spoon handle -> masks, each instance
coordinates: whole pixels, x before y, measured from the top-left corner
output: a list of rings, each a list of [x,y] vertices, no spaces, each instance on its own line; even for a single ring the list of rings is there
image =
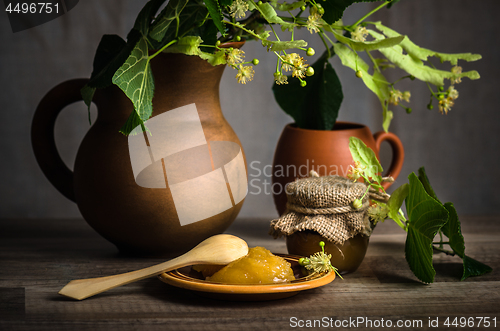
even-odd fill
[[[186,254],[169,261],[156,265],[142,269],[122,274],[96,278],[83,279],[71,281],[57,293],[77,300],[81,300],[116,287],[140,280],[182,267],[193,263],[192,258],[186,258]]]

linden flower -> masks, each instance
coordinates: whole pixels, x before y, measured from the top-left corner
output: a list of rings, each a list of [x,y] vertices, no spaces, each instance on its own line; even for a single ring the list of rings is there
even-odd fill
[[[403,94],[401,91],[397,90],[391,90],[390,93],[389,103],[394,105],[398,105],[400,100],[403,98]],[[409,100],[409,97],[408,98]]]
[[[450,96],[439,101],[439,110],[441,114],[446,114],[450,111],[452,106],[454,105],[454,101]]]
[[[459,94],[459,92],[453,87],[455,86],[450,86],[447,91],[448,93],[448,97],[454,100],[458,98]]]
[[[307,30],[312,34],[314,32],[316,33],[320,31],[319,28],[321,25],[320,18],[321,20],[321,15],[317,14],[319,13],[315,13],[313,14],[308,16],[308,18],[306,26]]]
[[[294,77],[301,78],[305,78],[305,75],[308,65],[304,63],[306,61],[296,53],[292,53],[286,55],[283,62],[282,67],[285,71],[292,71],[292,76]]]
[[[244,58],[244,51],[238,49],[232,48],[231,48],[229,52],[227,54],[227,63],[230,65],[234,65],[238,64],[242,62]]]
[[[355,161],[355,166],[350,165],[350,168],[348,172],[347,177],[355,182],[357,180],[364,174],[364,169],[365,171],[366,167],[361,165],[359,161]]]
[[[458,66],[454,66],[453,68],[452,66],[451,72],[454,74],[461,74],[462,72],[462,67]],[[451,85],[461,83],[461,77],[457,77],[455,78],[450,78]]]
[[[301,78],[305,78],[308,65],[302,62],[299,63],[298,62],[292,72],[292,76],[294,77]]]
[[[366,36],[368,35],[368,30],[364,27],[362,27],[358,25],[355,30],[355,31],[351,33],[351,38],[358,41],[363,42],[366,40]]]
[[[247,82],[252,80],[255,72],[252,66],[244,66],[240,64],[239,67],[238,74],[237,72],[236,78],[238,81],[238,82],[242,84],[246,84]]]
[[[407,102],[411,102],[410,101],[411,94],[410,91],[405,91],[402,96],[402,99]]]
[[[276,84],[280,85],[284,84],[288,84],[287,77],[288,76],[284,75],[280,72],[275,72],[274,75],[274,79],[276,83]]]
[[[318,252],[314,254],[309,257],[309,263],[304,267],[307,269],[313,271],[313,273],[321,273],[333,270],[334,267],[331,264],[331,254],[327,255],[324,251],[322,252]]]
[[[378,221],[383,222],[387,217],[389,210],[389,209],[386,204],[375,204],[377,205],[370,206],[367,212],[369,217],[374,220],[375,225]]]
[[[249,7],[247,3],[243,0],[234,0],[229,9],[230,9],[230,13],[232,17],[240,18],[244,18]]]
[[[296,53],[291,53],[284,56],[283,61],[282,68],[286,71],[292,71],[294,67],[294,62],[295,62],[301,57]]]

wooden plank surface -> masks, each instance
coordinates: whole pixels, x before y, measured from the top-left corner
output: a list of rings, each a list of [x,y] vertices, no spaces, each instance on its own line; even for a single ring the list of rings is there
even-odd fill
[[[82,220],[0,220],[0,330],[256,330],[276,330],[301,329],[297,323],[318,320],[316,329],[382,329],[390,321],[394,330],[398,320],[408,324],[415,323],[409,329],[421,330],[436,329],[494,329],[493,324],[488,328],[477,326],[480,317],[497,318],[497,329],[500,325],[500,217],[461,217],[468,255],[490,265],[494,272],[460,282],[461,268],[460,259],[442,254],[435,255],[436,282],[430,285],[423,285],[411,274],[404,257],[404,232],[389,221],[377,226],[371,239],[366,257],[358,271],[321,288],[306,291],[287,299],[259,302],[231,302],[203,298],[192,292],[167,285],[155,279],[148,279],[121,287],[80,302],[73,301],[56,294],[69,280],[103,276],[134,270],[162,262],[162,259],[120,256],[114,246],[100,237]],[[277,253],[287,253],[283,238],[276,240],[267,235],[269,221],[261,219],[238,219],[227,232],[240,236],[252,246],[263,246]],[[475,318],[475,328],[444,327],[446,317]],[[429,320],[439,321],[439,328],[429,327]]]

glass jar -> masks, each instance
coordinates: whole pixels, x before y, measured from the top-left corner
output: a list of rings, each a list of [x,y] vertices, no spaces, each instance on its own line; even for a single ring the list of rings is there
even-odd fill
[[[369,239],[369,237],[359,234],[345,241],[343,245],[338,245],[329,241],[315,231],[306,230],[296,232],[291,235],[286,237],[286,242],[289,255],[290,254],[308,257],[313,254],[321,250],[319,243],[321,241],[325,242],[325,253],[332,255],[331,260],[331,264],[338,269],[339,273],[343,274],[355,272],[363,260],[367,250]]]

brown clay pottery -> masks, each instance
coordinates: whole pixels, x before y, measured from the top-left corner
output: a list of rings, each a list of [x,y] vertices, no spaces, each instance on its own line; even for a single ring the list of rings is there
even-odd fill
[[[401,142],[397,136],[392,133],[378,132],[373,136],[368,127],[359,124],[344,122],[337,122],[333,130],[311,130],[297,128],[294,124],[290,124],[285,127],[278,142],[274,157],[272,182],[274,200],[279,216],[285,212],[287,200],[285,190],[286,184],[298,178],[308,177],[310,170],[315,170],[320,176],[331,175],[338,175],[346,177],[350,166],[353,162],[349,149],[349,138],[353,136],[359,138],[378,155],[382,141],[388,141],[393,151],[393,157],[391,165],[384,176],[391,176],[396,179],[402,168],[404,157],[404,150]]]
[[[286,243],[289,254],[293,254],[301,256],[308,256],[312,255],[320,250],[319,242],[322,241],[325,243],[325,254],[331,254],[331,264],[338,269],[340,274],[351,273],[356,271],[364,258],[368,247],[369,237],[359,234],[349,239],[342,245],[338,245],[327,240],[318,233],[314,231],[307,230],[305,231],[296,232],[291,235],[286,237]]]
[[[76,79],[62,83],[51,90],[39,104],[34,117],[32,127],[32,143],[37,161],[49,181],[66,197],[76,202],[83,217],[98,233],[118,247],[121,252],[170,256],[185,252],[206,238],[225,231],[234,220],[242,206],[244,199],[236,203],[236,199],[232,199],[233,204],[224,211],[193,223],[181,225],[174,205],[172,185],[161,188],[142,187],[136,183],[129,153],[128,137],[121,134],[119,130],[133,111],[132,103],[119,88],[114,85],[96,92],[93,101],[98,109],[98,118],[84,138],[78,151],[73,172],[66,167],[59,155],[54,142],[54,126],[57,115],[66,106],[81,99],[80,89],[87,83],[88,79]],[[162,54],[151,61],[155,82],[152,121],[154,117],[179,107],[195,103],[206,142],[232,142],[236,149],[241,148],[241,175],[246,179],[246,165],[240,141],[220,111],[219,84],[225,65],[213,66],[198,57],[179,54]],[[212,169],[217,161],[212,159]]]

